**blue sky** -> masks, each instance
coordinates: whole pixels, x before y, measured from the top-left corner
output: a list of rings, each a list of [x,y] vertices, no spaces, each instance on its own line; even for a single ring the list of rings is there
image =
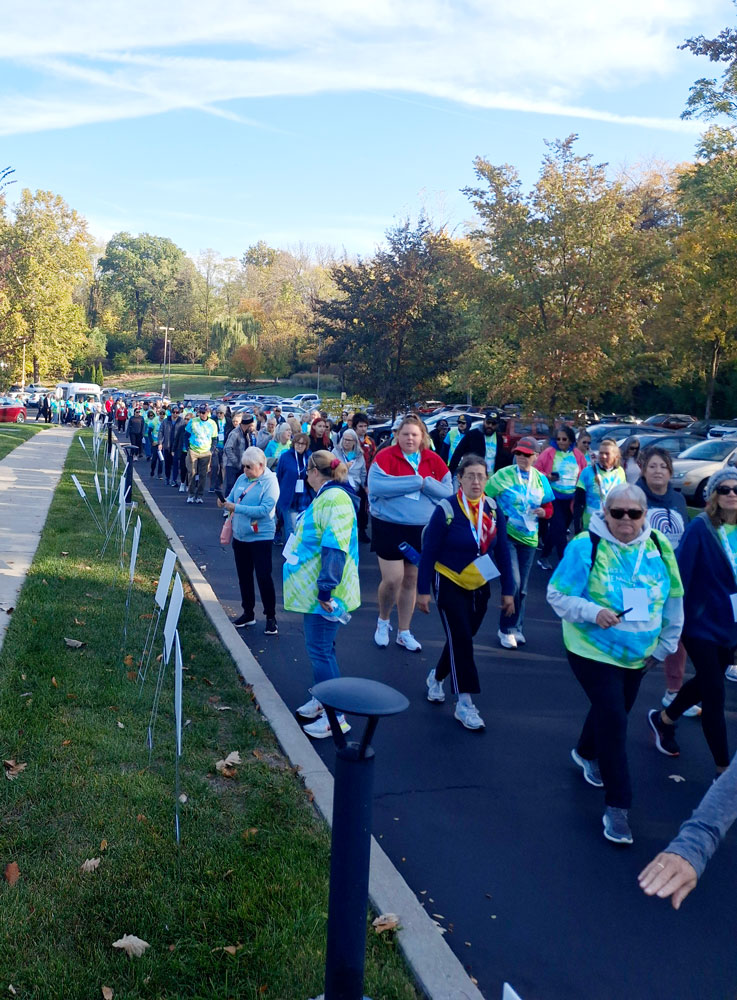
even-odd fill
[[[423,211],[459,232],[472,216],[461,188],[474,183],[473,160],[476,155],[517,166],[528,188],[536,179],[546,140],[579,133],[579,150],[615,168],[654,161],[680,162],[691,158],[700,126],[679,120],[692,81],[719,68],[676,48],[689,35],[713,35],[736,20],[731,0],[565,0],[558,10],[542,0],[275,0],[209,0],[28,0],[5,12],[0,45],[0,164],[15,167],[18,187],[52,189],[87,218],[93,235],[103,240],[120,229],[168,236],[193,256],[208,246],[233,257],[261,238],[274,246],[321,245],[353,253],[370,254],[390,224]]]

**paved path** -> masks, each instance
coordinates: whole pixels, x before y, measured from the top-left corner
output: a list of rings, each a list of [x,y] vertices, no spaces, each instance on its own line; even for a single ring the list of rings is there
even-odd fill
[[[663,847],[702,796],[714,772],[698,722],[686,720],[679,729],[683,755],[676,761],[655,752],[645,721],[646,709],[656,704],[663,687],[662,673],[647,676],[631,719],[629,745],[635,788],[632,817],[635,845],[627,850],[608,843],[601,834],[602,794],[586,784],[569,758],[587,704],[566,663],[558,623],[543,600],[547,575],[534,568],[526,648],[515,652],[497,648],[495,610],[490,610],[477,641],[483,691],[476,701],[488,726],[484,734],[469,733],[453,720],[451,700],[443,707],[426,702],[424,680],[443,643],[438,616],[415,616],[415,631],[423,644],[422,654],[410,654],[392,645],[382,652],[373,645],[378,574],[375,558],[361,547],[363,604],[337,642],[343,673],[380,679],[404,692],[412,702],[408,713],[380,724],[375,742],[377,753],[374,834],[421,901],[447,931],[446,939],[488,998],[499,998],[506,979],[524,1000],[688,1000],[698,997],[722,1000],[735,997],[737,959],[734,936],[737,889],[737,836],[731,833],[696,890],[678,914],[662,902],[645,898],[636,886],[636,873]],[[203,506],[186,505],[184,496],[150,478],[143,461],[137,469],[227,610],[240,613],[232,553],[217,542],[222,519],[211,493]],[[262,623],[243,637],[291,710],[304,702],[310,678],[299,616],[279,613],[279,637],[264,637]],[[733,748],[737,745],[737,685],[727,685],[728,724]],[[334,754],[330,740],[315,745],[325,763],[332,769]],[[273,573],[279,590],[280,560],[275,548]]]
[[[0,647],[4,639],[9,619],[7,609],[14,607],[35,554],[55,490],[60,478],[69,447],[74,435],[72,430],[55,426],[40,432],[17,447],[0,461]]]

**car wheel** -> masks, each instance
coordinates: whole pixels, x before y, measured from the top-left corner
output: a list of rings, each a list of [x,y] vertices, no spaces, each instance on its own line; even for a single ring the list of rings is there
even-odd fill
[[[699,485],[696,490],[694,494],[694,504],[698,506],[705,506],[705,498],[704,494],[706,485],[709,480],[705,479]]]
[[[19,413],[16,418],[16,423],[20,424],[24,423],[26,418],[25,417],[23,413]]]

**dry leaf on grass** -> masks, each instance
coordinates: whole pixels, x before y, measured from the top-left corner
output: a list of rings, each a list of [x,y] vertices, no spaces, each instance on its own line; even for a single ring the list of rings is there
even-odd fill
[[[128,680],[130,681],[134,681],[136,680],[138,675],[136,670],[129,670],[131,671],[127,671],[126,675]]]
[[[104,1000],[113,1000],[114,994],[113,989],[107,986],[101,986],[101,993]]]
[[[211,704],[217,704],[221,699],[222,698],[218,695],[213,695],[208,698],[208,702]]]
[[[85,626],[86,622],[75,617],[73,620],[75,625],[80,626]]]
[[[181,793],[179,796],[179,802],[183,804],[184,804],[188,801],[188,797],[185,793]]]
[[[131,957],[141,957],[150,946],[147,942],[133,935],[126,934],[121,938],[113,943],[111,947],[123,950]]]
[[[372,924],[377,934],[387,931],[396,929],[399,925],[399,919],[397,915],[392,913],[386,913],[379,916],[373,920]]]
[[[217,768],[218,772],[225,777],[230,778],[236,778],[238,773],[236,768],[232,767],[228,767],[223,765]],[[220,761],[219,764],[223,764]]]
[[[14,780],[27,767],[27,763],[23,762],[16,762],[14,758],[9,760],[3,760],[3,764],[6,778],[9,780]]]
[[[80,867],[80,870],[84,873],[90,873],[95,871],[100,865],[101,860],[98,856],[98,858],[86,859]]]
[[[123,723],[119,721],[117,723],[117,727],[120,729],[124,729],[125,727]]]
[[[71,745],[72,741],[69,739],[62,741],[62,744],[61,744],[63,747]]]
[[[242,837],[244,840],[248,841],[255,838],[258,832],[258,828],[252,827],[243,832]]]
[[[125,666],[133,666],[134,662],[133,654],[129,654],[125,656],[123,661]]]
[[[67,551],[61,551],[61,556],[68,556],[69,554],[69,552]]]
[[[243,948],[243,944],[237,944],[239,945],[234,945],[219,947],[212,949],[212,953],[219,952],[221,951],[231,955],[231,956],[235,956],[237,952]]]
[[[52,676],[51,681],[52,686],[53,686],[58,689],[58,683],[55,677],[56,676]]]
[[[17,992],[13,985],[14,984],[9,984],[8,988],[8,992],[12,995],[17,995]]]
[[[233,770],[233,766],[243,763],[238,751],[233,751],[224,759],[217,761],[215,766],[217,771],[229,777],[234,776],[234,773],[227,773]]]
[[[147,822],[146,816],[144,814],[140,813],[138,813],[136,818],[138,822]]]
[[[83,648],[86,644],[85,642],[72,638],[64,637],[64,642],[68,648],[76,649]]]
[[[226,711],[231,711],[233,710],[231,706],[223,705],[216,705],[214,706],[217,712],[218,711],[222,712]]]
[[[6,882],[11,886],[15,885],[20,877],[20,873],[18,865],[16,862],[12,862],[7,864],[4,871],[4,877]]]

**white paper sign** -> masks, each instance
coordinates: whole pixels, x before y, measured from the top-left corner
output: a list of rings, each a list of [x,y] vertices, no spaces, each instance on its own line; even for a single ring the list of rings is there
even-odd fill
[[[177,572],[175,579],[164,628],[164,662],[168,664],[170,656],[174,638],[183,601],[183,589],[180,576]]]
[[[734,621],[737,622],[737,594],[731,594],[730,597]]]
[[[78,436],[78,440],[80,444],[85,451],[87,450],[84,442],[82,438]]]
[[[167,549],[162,566],[155,596],[155,602],[159,608],[163,611],[167,600],[170,583],[176,560],[176,555],[171,549]]]
[[[295,552],[296,544],[296,537],[294,533],[290,533],[286,543],[283,548],[282,555],[287,562],[291,565],[298,563],[298,557]]]
[[[130,582],[133,583],[141,531],[141,521],[140,516],[138,516],[134,530],[131,551],[129,577]]]
[[[95,473],[94,480],[98,502],[102,505],[102,496],[100,484],[98,475],[99,474]]]
[[[86,495],[84,490],[76,477],[73,473],[71,477],[81,498],[85,499]]]
[[[474,560],[474,564],[481,574],[485,581],[490,581],[500,576],[499,571],[488,554],[484,554]]]
[[[646,588],[635,588],[623,587],[622,592],[623,610],[628,611],[623,617],[626,622],[647,622],[650,618],[648,596],[648,592]]]
[[[119,514],[121,531],[124,538],[127,526],[126,521],[125,488],[125,477],[121,475],[118,494]]]
[[[295,494],[299,494],[304,493],[304,489],[305,485],[304,480],[298,479],[295,483],[295,491],[294,489]]]
[[[502,1000],[522,1000],[517,993],[506,981],[503,985],[503,989]]]
[[[178,631],[175,631],[175,650],[174,673],[175,686],[174,695],[175,724],[176,732],[176,750],[178,758],[182,753],[182,707],[183,665],[181,649]]]

